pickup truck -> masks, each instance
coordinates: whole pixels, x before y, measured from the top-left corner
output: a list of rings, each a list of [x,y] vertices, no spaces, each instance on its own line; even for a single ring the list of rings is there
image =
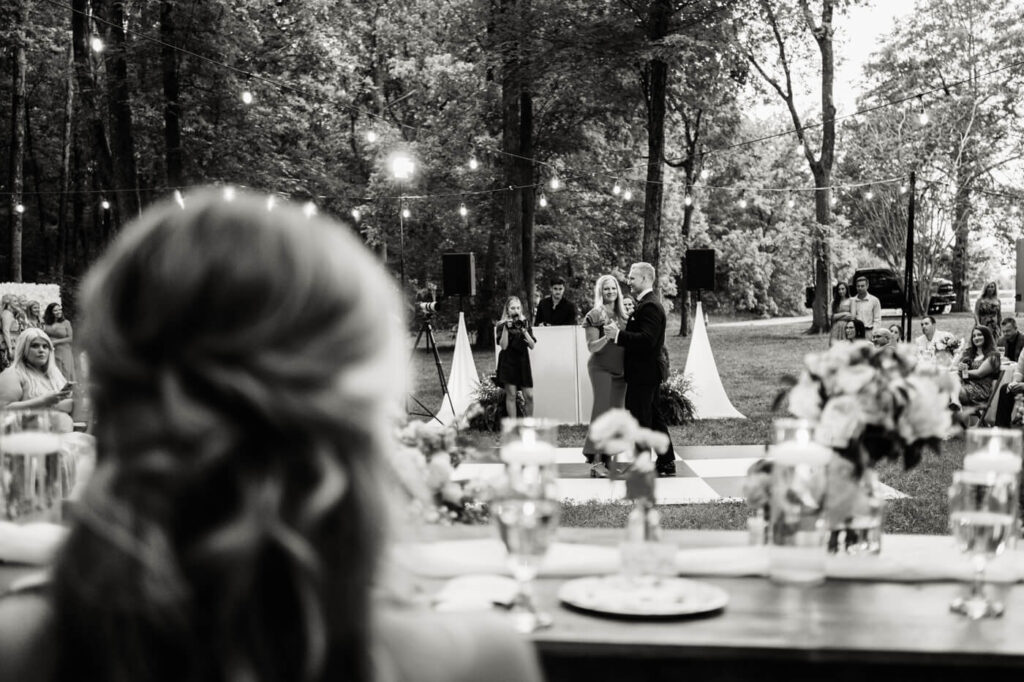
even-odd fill
[[[868,278],[869,292],[880,299],[881,308],[902,308],[904,297],[900,286],[902,279],[887,268],[867,268],[856,271],[848,284],[851,295],[855,292],[854,283],[858,277],[863,276]],[[952,281],[944,278],[934,277],[932,281],[932,288],[928,306],[928,314],[935,315],[949,312],[955,300]],[[809,308],[813,306],[814,290],[812,286],[806,289],[805,305]]]

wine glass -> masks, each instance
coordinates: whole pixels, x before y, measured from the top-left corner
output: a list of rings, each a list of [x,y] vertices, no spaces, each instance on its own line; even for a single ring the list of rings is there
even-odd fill
[[[502,423],[501,457],[505,465],[505,475],[492,503],[491,512],[508,553],[509,567],[518,585],[517,594],[510,609],[516,629],[524,634],[552,625],[552,616],[537,609],[532,598],[532,583],[557,529],[560,512],[560,500],[557,493],[557,423],[550,420],[533,418],[512,419],[507,417]]]
[[[950,529],[962,552],[971,554],[974,572],[969,593],[952,601],[949,608],[974,620],[1002,615],[1004,608],[1002,603],[989,599],[984,590],[985,572],[989,558],[1000,554],[1005,548],[1014,527],[1014,514],[1017,503],[1017,475],[1008,473],[991,471],[958,471],[953,473],[953,482],[949,491]]]

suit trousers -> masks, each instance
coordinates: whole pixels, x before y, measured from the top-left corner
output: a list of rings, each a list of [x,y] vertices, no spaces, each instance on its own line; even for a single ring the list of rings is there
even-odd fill
[[[625,400],[625,407],[637,420],[642,427],[668,434],[667,426],[655,405],[659,384],[639,384],[627,381]],[[663,454],[657,457],[656,464],[659,468],[675,461],[674,449],[670,437],[668,450]]]

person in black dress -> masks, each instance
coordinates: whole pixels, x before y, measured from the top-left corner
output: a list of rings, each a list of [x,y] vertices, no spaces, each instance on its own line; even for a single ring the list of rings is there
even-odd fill
[[[498,384],[502,386],[505,392],[506,408],[508,416],[513,418],[517,416],[516,402],[517,392],[521,390],[524,397],[524,416],[532,416],[533,406],[533,382],[531,365],[528,351],[533,348],[536,342],[532,335],[532,328],[523,315],[521,300],[514,296],[507,299],[503,311],[502,319],[498,322],[496,331],[501,349],[497,367]]]

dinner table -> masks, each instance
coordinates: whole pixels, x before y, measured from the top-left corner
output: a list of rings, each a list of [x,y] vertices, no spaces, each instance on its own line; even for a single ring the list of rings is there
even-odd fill
[[[949,602],[966,588],[960,579],[969,575],[969,562],[954,547],[952,537],[886,534],[879,556],[830,556],[827,580],[816,586],[777,584],[764,576],[766,547],[750,546],[747,532],[707,530],[663,530],[661,542],[674,548],[679,575],[723,589],[729,598],[722,609],[683,617],[615,617],[561,604],[558,594],[567,582],[585,575],[615,573],[624,528],[559,528],[557,540],[533,588],[536,604],[553,615],[553,626],[531,634],[547,680],[626,681],[727,681],[781,679],[881,681],[986,679],[984,675],[1021,674],[1024,664],[1024,552],[1013,548],[994,561],[989,590],[1005,602],[1005,616],[974,621],[949,611]],[[433,527],[395,544],[391,562],[409,573],[416,592],[429,598],[462,575],[503,572],[503,552],[493,529],[487,526]],[[40,568],[0,563],[0,591]]]

